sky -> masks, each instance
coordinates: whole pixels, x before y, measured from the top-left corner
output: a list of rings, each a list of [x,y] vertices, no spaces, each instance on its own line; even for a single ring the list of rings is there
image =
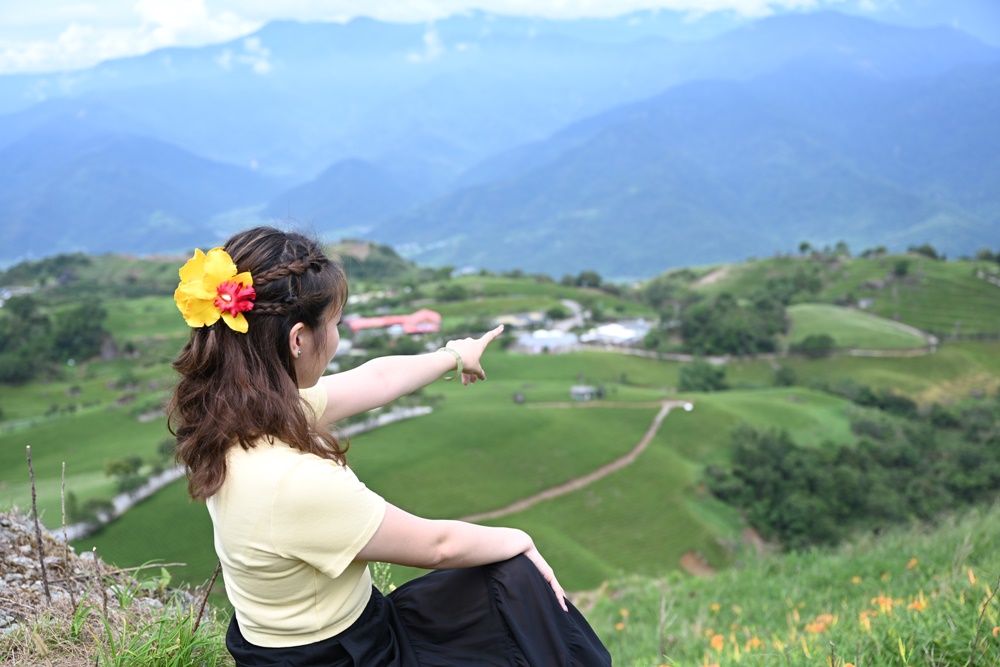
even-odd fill
[[[776,10],[832,8],[849,0],[280,0],[74,0],[33,0],[18,2],[0,2],[0,74],[70,70],[85,68],[107,59],[138,55],[167,46],[192,46],[227,41],[252,32],[273,19],[294,19],[302,21],[345,21],[362,14],[387,21],[426,22],[473,8],[498,13],[566,18],[618,15],[638,10],[659,8],[686,11],[693,19],[711,11],[730,10],[748,17],[766,16]],[[901,0],[852,0],[856,3],[893,3]]]

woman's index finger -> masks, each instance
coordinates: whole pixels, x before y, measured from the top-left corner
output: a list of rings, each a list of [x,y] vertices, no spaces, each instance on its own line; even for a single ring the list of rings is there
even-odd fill
[[[485,333],[481,338],[486,344],[490,343],[498,336],[503,332],[504,326],[502,323],[493,329]]]

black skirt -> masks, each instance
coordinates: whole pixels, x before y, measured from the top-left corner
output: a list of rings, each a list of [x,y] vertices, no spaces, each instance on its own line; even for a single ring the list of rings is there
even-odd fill
[[[580,612],[568,602],[569,612],[563,611],[546,581],[527,557],[519,556],[505,562],[472,568],[436,571],[406,583],[385,597],[375,587],[363,614],[349,628],[337,636],[311,644],[286,648],[257,647],[244,640],[234,614],[226,638],[227,647],[240,667],[610,667],[611,657]]]

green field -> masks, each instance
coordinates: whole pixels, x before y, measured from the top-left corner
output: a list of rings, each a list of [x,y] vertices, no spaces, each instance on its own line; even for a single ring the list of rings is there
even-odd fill
[[[789,307],[787,311],[792,320],[792,327],[787,339],[790,344],[801,343],[807,336],[827,334],[834,339],[836,349],[847,349],[885,350],[918,348],[926,345],[924,338],[901,328],[891,321],[856,310],[827,304],[797,304]]]
[[[527,528],[561,571],[566,586],[583,590],[625,572],[659,573],[679,568],[681,555],[696,551],[713,567],[724,568],[739,560],[740,517],[704,492],[700,477],[705,465],[727,462],[731,431],[741,425],[785,428],[797,443],[814,447],[855,442],[848,424],[859,409],[832,395],[810,388],[852,382],[905,393],[922,403],[955,402],[1000,386],[1000,341],[948,343],[926,356],[898,358],[835,357],[820,359],[735,360],[725,365],[730,392],[686,395],[696,409],[671,413],[640,460],[586,488],[492,522]],[[606,352],[530,356],[491,350],[483,361],[489,380],[469,388],[438,382],[424,391],[428,400],[441,396],[434,414],[354,437],[349,460],[369,486],[406,509],[432,517],[457,517],[494,509],[589,472],[627,453],[647,430],[661,400],[676,399],[681,363]],[[113,495],[113,482],[103,474],[105,461],[137,454],[151,462],[167,433],[163,418],[141,423],[138,414],[165,401],[174,378],[169,363],[188,335],[169,296],[107,297],[108,323],[120,348],[130,343],[139,356],[76,364],[51,378],[16,387],[0,386],[0,504],[26,505],[30,500],[23,446],[33,446],[40,507],[53,526],[59,514],[59,475],[63,461],[67,463],[67,487],[80,500]],[[155,559],[188,562],[175,576],[195,583],[208,578],[215,560],[205,509],[188,501],[181,482],[145,501],[100,533],[75,545],[84,550],[94,545],[110,560],[127,566]],[[811,333],[830,333],[841,347],[894,350],[920,346],[923,341],[883,319],[832,304],[858,285],[883,274],[896,258],[844,260],[815,267],[823,276],[822,304],[800,303],[788,308],[794,324],[789,340],[795,343]],[[614,313],[651,315],[643,305],[599,292],[521,278],[467,276],[454,279],[474,296],[470,301],[427,305],[444,313],[447,322],[468,322],[509,312],[544,309],[567,297]],[[919,326],[924,309],[956,303],[954,312],[982,331],[990,328],[1000,290],[971,276],[971,263],[911,259],[909,279],[892,287],[900,321]],[[771,277],[800,269],[808,259],[784,258],[736,265],[701,292],[745,291]],[[570,401],[569,388],[580,383],[604,388],[606,407],[583,407]],[[777,366],[794,370],[796,387],[773,388]],[[691,281],[712,271],[701,269],[676,278]],[[116,271],[140,271],[122,260]],[[885,315],[876,293],[871,310]],[[911,302],[922,315],[906,315]],[[437,282],[420,286],[433,295]]]
[[[656,410],[652,407],[587,409],[547,406],[553,403],[569,404],[569,386],[582,383],[605,386],[608,402],[644,403],[676,397],[678,363],[600,352],[533,356],[490,352],[483,362],[490,380],[470,388],[437,382],[425,391],[445,398],[435,414],[354,437],[350,460],[370,486],[405,508],[432,516],[453,517],[495,508],[588,471],[626,452],[645,430]],[[610,573],[638,569],[675,568],[680,554],[692,549],[702,551],[713,565],[723,566],[733,557],[718,544],[738,530],[739,520],[698,490],[697,474],[703,465],[726,461],[729,433],[740,423],[787,428],[798,443],[815,446],[853,441],[848,426],[854,407],[830,395],[804,389],[769,389],[774,373],[771,361],[742,361],[727,365],[729,384],[746,389],[687,397],[696,403],[694,412],[670,414],[641,462],[586,489],[509,517],[509,523],[526,527],[567,569],[568,585],[585,589]],[[35,416],[0,433],[0,463],[5,473],[2,501],[25,506],[29,499],[23,445],[33,444],[40,504],[48,517],[58,517],[60,463],[67,461],[67,487],[80,499],[112,493],[112,484],[102,473],[105,460],[137,453],[150,459],[166,433],[161,420],[141,425],[126,407],[112,408],[121,392],[107,388],[107,381],[122,370],[113,361],[106,367],[94,363],[92,379],[81,384],[80,401],[91,392],[98,405],[48,417]],[[944,345],[937,353],[923,357],[882,359],[843,357],[818,360],[787,359],[781,362],[796,370],[800,384],[849,380],[899,390],[923,400],[961,399],[974,391],[995,388],[1000,371],[1000,343],[964,343]],[[80,549],[95,543],[111,560],[129,564],[168,557],[142,535],[183,516],[203,528],[178,532],[173,538],[180,553],[190,547],[191,558],[170,555],[169,559],[193,562],[190,580],[199,581],[209,575],[194,564],[211,562],[212,546],[200,539],[206,520],[200,507],[187,502],[180,484],[134,509],[101,534],[79,544]],[[63,401],[66,382],[40,383],[1,393],[7,413],[19,415],[53,394]],[[655,538],[656,548],[630,548],[628,559],[612,553],[600,544],[629,531]],[[167,368],[153,365],[139,372],[162,380]],[[663,522],[652,521],[646,511],[652,507]],[[514,404],[514,393],[523,393],[525,405]],[[495,473],[484,479],[479,473],[486,468]],[[162,389],[145,394],[162,397]]]
[[[800,388],[687,396],[696,404],[692,413],[676,410],[667,417],[654,441],[635,464],[584,489],[489,523],[518,526],[531,532],[561,570],[564,583],[575,589],[591,588],[610,575],[631,571],[658,572],[679,567],[680,555],[693,549],[705,554],[713,565],[721,567],[731,563],[732,553],[720,545],[720,539],[733,541],[741,525],[736,514],[700,491],[698,477],[703,464],[727,460],[729,432],[742,422],[762,427],[781,422],[799,443],[816,446],[854,442],[848,426],[853,407],[841,399]],[[452,518],[499,507],[592,470],[630,450],[648,427],[656,408],[601,408],[518,406],[509,401],[509,383],[493,380],[469,390],[447,390],[444,406],[434,414],[354,437],[349,455],[352,464],[369,486],[405,509],[431,517]],[[209,577],[213,563],[211,542],[204,539],[207,514],[185,498],[178,483],[170,494],[142,504],[100,534],[77,543],[79,550],[96,545],[106,558],[122,564],[161,558],[192,563],[178,574],[196,582]],[[172,536],[175,543],[168,555],[157,551],[162,538],[150,541],[141,537],[158,526],[172,525],[178,515],[201,527]],[[399,571],[397,578],[413,576],[412,571]],[[614,355],[580,355],[587,359]]]

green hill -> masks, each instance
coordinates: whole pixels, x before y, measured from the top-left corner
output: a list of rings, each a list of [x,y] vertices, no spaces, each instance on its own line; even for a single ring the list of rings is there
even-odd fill
[[[755,260],[739,264],[719,266],[693,273],[666,274],[663,279],[705,295],[714,295],[726,292],[739,296],[746,296],[773,280],[801,281],[816,279],[819,291],[799,291],[792,301],[799,303],[817,302],[855,306],[863,303],[867,311],[884,318],[898,321],[942,338],[954,336],[1000,335],[1000,287],[976,276],[979,271],[995,272],[996,264],[974,261],[937,261],[918,255],[890,255],[867,258],[815,254],[808,257],[785,257]],[[897,267],[905,263],[905,275],[896,275]]]

